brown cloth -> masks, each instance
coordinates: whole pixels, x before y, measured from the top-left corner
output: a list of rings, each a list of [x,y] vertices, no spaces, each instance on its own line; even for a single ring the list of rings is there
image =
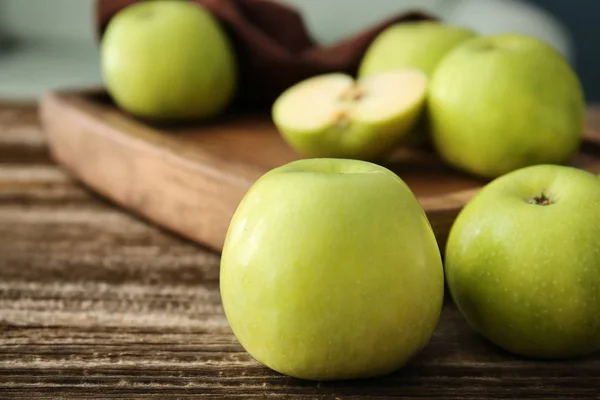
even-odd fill
[[[213,13],[225,29],[235,46],[239,63],[240,83],[236,104],[244,108],[267,108],[281,92],[295,83],[312,76],[330,72],[344,72],[354,75],[365,51],[374,38],[383,30],[393,24],[406,21],[429,20],[434,19],[418,11],[395,16],[344,40],[333,46],[327,47],[318,45],[310,36],[298,11],[290,7],[271,0],[193,0]],[[121,9],[140,0],[97,0],[97,33],[102,34],[112,16]]]

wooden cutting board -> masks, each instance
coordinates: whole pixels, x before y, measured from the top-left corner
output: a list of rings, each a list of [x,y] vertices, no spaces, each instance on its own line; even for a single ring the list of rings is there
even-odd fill
[[[255,180],[270,169],[299,158],[284,142],[266,115],[234,115],[210,123],[173,126],[154,126],[135,119],[116,108],[102,92],[82,92],[51,93],[42,98],[40,110],[42,123],[47,135],[52,156],[78,179],[100,194],[127,209],[161,226],[217,251],[221,250],[230,219],[242,197]],[[432,151],[401,149],[383,164],[398,174],[412,189],[429,217],[439,242],[443,246],[449,230],[458,212],[486,182],[455,171],[443,164]],[[600,134],[588,128],[584,145],[572,165],[600,174]]]

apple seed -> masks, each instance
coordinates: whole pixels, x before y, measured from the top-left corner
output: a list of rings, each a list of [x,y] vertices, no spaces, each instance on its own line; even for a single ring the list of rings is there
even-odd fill
[[[364,89],[355,83],[355,84],[346,90],[339,98],[343,101],[349,101],[347,102],[357,101],[364,97],[366,93]]]
[[[345,110],[339,110],[334,113],[333,118],[335,124],[342,127],[348,125],[350,122],[349,110],[352,106],[352,103],[358,102],[366,96],[366,90],[356,83],[355,83],[346,90],[339,96],[339,100],[345,104],[342,106]]]

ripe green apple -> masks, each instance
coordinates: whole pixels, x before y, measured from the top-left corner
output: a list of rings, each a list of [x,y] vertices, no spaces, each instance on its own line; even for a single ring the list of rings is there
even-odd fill
[[[278,372],[302,379],[329,380],[371,377],[388,373],[402,367],[427,344],[439,319],[444,291],[441,256],[431,227],[418,201],[404,182],[388,169],[365,161],[342,159],[307,159],[292,162],[267,172],[251,187],[235,212],[227,233],[221,260],[220,285],[224,310],[234,333],[244,348],[257,360]]]
[[[469,29],[433,21],[415,21],[401,23],[390,26],[382,32],[375,38],[366,51],[361,62],[358,73],[361,78],[399,68],[418,68],[430,76],[441,59],[453,48],[460,43],[475,36],[475,32]]]
[[[574,155],[581,142],[584,124],[585,102],[581,86],[577,76],[564,58],[549,45],[535,38],[514,34],[508,34],[472,39],[460,45],[444,58],[436,70],[431,81],[428,102],[432,142],[443,159],[456,168],[484,178],[494,178],[520,168],[537,164],[564,164]]]
[[[457,306],[472,326],[491,341],[511,352],[537,358],[568,358],[590,354],[600,349],[600,181],[596,175],[572,167],[552,165],[536,165],[514,171],[491,182],[461,211],[450,231],[445,257],[445,269],[448,288]]]
[[[107,89],[118,105],[135,116],[157,120],[177,120],[210,118],[222,112],[230,102],[237,86],[237,67],[233,50],[227,37],[211,13],[194,3],[186,1],[143,1],[126,7],[112,18],[104,34],[101,45],[101,69]]]
[[[302,156],[314,158],[346,158],[372,160],[385,156],[409,133],[418,120],[425,102],[427,89],[427,78],[421,71],[408,69],[392,71],[357,80],[348,75],[340,73],[333,73],[316,76],[300,82],[284,91],[273,104],[272,111],[273,121],[287,143]]]

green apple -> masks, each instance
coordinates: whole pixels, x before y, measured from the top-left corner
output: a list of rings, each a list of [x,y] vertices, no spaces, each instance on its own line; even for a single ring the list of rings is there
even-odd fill
[[[572,167],[552,165],[536,165],[514,171],[491,182],[461,211],[450,231],[445,257],[445,269],[448,288],[457,306],[472,326],[491,341],[511,352],[537,358],[569,358],[590,354],[600,349],[600,181],[596,175]]]
[[[126,7],[112,18],[104,34],[101,45],[101,64],[103,77],[108,91],[118,105],[135,116],[158,120],[177,120],[210,118],[222,112],[230,103],[237,85],[237,68],[232,46],[215,18],[206,10],[193,2],[183,1],[143,1]]]
[[[469,29],[433,21],[415,21],[395,24],[389,27],[379,34],[367,49],[359,67],[359,76],[364,77],[399,68],[418,68],[430,76],[441,59],[453,48],[460,43],[475,36],[475,32]]]
[[[584,96],[578,78],[566,60],[551,46],[535,38],[514,34],[507,34],[473,39],[460,45],[444,58],[431,79],[428,104],[432,142],[439,153],[446,162],[456,168],[484,178],[494,178],[520,168],[537,164],[565,164],[578,149],[582,138],[585,110]]]
[[[340,73],[319,75],[300,82],[284,91],[273,104],[272,111],[273,121],[287,143],[301,155],[307,157],[347,158],[367,160],[375,160],[388,154],[416,124],[424,104],[427,90],[427,77],[419,70],[396,70],[357,80],[348,75]]]
[[[274,169],[262,176],[247,193],[234,214],[225,241],[221,262],[220,285],[224,310],[233,331],[244,348],[257,360],[276,371],[298,378],[314,380],[330,380],[371,377],[388,373],[402,367],[427,344],[439,319],[444,291],[442,262],[434,234],[420,205],[411,191],[399,177],[385,168],[365,161],[342,159],[308,159],[296,161]]]

